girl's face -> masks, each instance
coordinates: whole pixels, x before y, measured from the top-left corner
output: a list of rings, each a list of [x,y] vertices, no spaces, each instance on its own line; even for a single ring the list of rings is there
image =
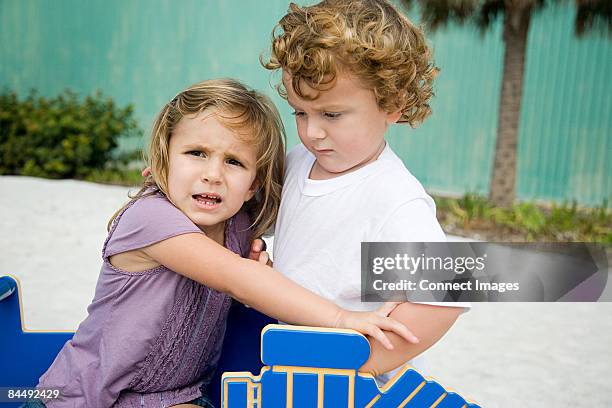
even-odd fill
[[[171,136],[169,146],[168,195],[171,201],[210,237],[223,237],[225,221],[238,212],[244,203],[252,198],[258,187],[256,179],[256,170],[257,152],[252,143],[245,142],[241,136],[218,121],[214,110],[207,110],[197,115],[182,117]]]

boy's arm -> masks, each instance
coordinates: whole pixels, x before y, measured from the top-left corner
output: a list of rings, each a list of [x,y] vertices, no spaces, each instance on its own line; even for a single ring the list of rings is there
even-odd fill
[[[416,344],[405,342],[392,335],[387,336],[395,346],[393,351],[385,352],[379,343],[371,338],[371,354],[369,359],[359,370],[377,375],[387,372],[400,366],[426,350],[438,341],[450,328],[465,309],[448,304],[444,306],[438,306],[415,303],[403,303],[390,314],[393,318],[406,325],[419,338],[420,342]],[[424,199],[415,199],[404,204],[391,214],[373,241],[390,242],[433,242],[446,241],[446,237],[437,220],[433,211]]]
[[[377,340],[367,337],[371,344],[371,354],[367,362],[358,371],[369,373],[376,376],[399,367],[426,350],[438,341],[451,327],[464,309],[460,307],[437,306],[414,303],[403,303],[397,306],[390,316],[407,326],[419,338],[419,343],[410,343],[395,334],[384,332],[394,345],[394,350],[387,350]]]

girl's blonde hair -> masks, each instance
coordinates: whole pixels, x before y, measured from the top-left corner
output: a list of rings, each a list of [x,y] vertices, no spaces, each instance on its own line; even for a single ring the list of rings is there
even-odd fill
[[[231,79],[213,79],[194,84],[180,93],[163,107],[157,116],[153,125],[149,147],[145,160],[151,172],[145,179],[142,187],[134,196],[130,196],[131,201],[159,192],[168,196],[169,145],[173,130],[184,116],[198,114],[208,109],[212,109],[217,119],[247,142],[257,146],[256,180],[259,184],[259,190],[255,196],[244,205],[252,220],[253,236],[260,236],[273,225],[279,210],[284,169],[285,145],[285,131],[279,113],[270,99],[264,95],[246,87],[238,81]],[[126,205],[111,218],[108,225],[109,230],[113,221]]]
[[[269,70],[282,69],[292,75],[292,90],[303,99],[315,99],[319,95],[310,96],[303,94],[300,87],[302,81],[320,91],[332,88],[338,74],[344,71],[353,74],[374,92],[379,107],[388,113],[402,111],[399,123],[407,123],[414,127],[425,119],[431,112],[429,101],[433,94],[432,85],[438,69],[432,64],[432,53],[426,42],[423,32],[412,23],[386,0],[325,0],[312,6],[304,7],[291,3],[288,12],[273,30],[271,52],[269,59],[260,58],[262,65]],[[281,83],[277,88],[281,96],[286,97],[286,91]]]

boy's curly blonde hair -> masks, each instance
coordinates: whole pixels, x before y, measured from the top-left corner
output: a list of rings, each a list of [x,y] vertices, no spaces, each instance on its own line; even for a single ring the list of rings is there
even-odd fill
[[[273,30],[270,61],[260,60],[263,66],[269,70],[281,69],[292,75],[292,87],[296,94],[306,99],[315,99],[318,95],[308,96],[301,92],[300,85],[302,81],[320,91],[332,87],[338,73],[344,71],[354,75],[367,87],[373,90],[379,107],[387,113],[402,111],[399,123],[407,123],[414,127],[425,119],[431,112],[429,101],[433,94],[431,86],[438,69],[433,65],[431,51],[426,43],[423,31],[415,26],[393,6],[384,0],[326,0],[312,6],[301,7],[291,2],[288,12]],[[277,88],[281,96],[286,97],[286,91],[281,83]]]

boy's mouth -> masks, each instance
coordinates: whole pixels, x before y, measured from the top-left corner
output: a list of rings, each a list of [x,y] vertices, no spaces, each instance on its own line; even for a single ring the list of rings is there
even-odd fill
[[[218,205],[222,202],[222,198],[218,194],[212,193],[204,193],[200,194],[195,194],[191,197],[201,206],[206,208],[210,208],[214,207]]]

